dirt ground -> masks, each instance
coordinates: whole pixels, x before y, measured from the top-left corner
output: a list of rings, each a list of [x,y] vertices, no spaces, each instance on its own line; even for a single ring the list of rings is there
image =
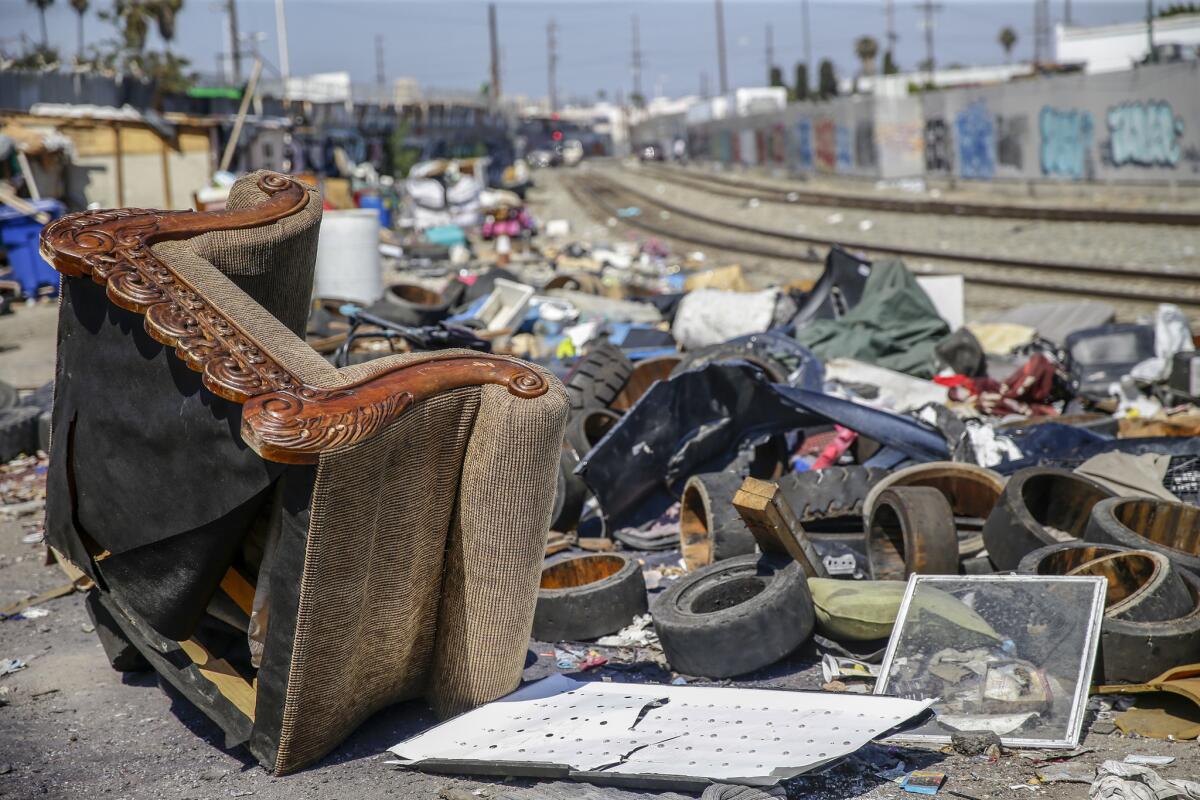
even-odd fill
[[[15,618],[0,622],[0,658],[20,658],[28,667],[0,678],[0,798],[81,798],[213,800],[238,796],[278,800],[370,800],[395,797],[436,798],[452,787],[489,796],[514,784],[421,774],[387,765],[386,748],[436,722],[423,703],[413,702],[385,710],[364,724],[342,747],[313,767],[284,779],[269,776],[244,749],[225,750],[222,733],[187,702],[160,689],[153,673],[120,674],[110,669],[91,627],[80,595],[76,594],[38,604],[50,613],[33,619]],[[941,794],[951,791],[980,800],[1018,796],[1058,799],[1087,797],[1087,785],[1075,783],[1030,785],[1040,767],[1025,753],[1004,754],[997,763],[929,750],[873,746],[824,774],[798,779],[788,785],[790,798],[886,798],[911,796],[876,774],[903,759],[907,767],[933,769],[950,775]],[[0,604],[5,605],[66,583],[58,567],[45,565],[43,545],[21,540],[40,526],[38,514],[0,522]],[[1166,777],[1200,776],[1200,746],[1195,742],[1164,742],[1088,732],[1083,745],[1091,750],[1068,763],[1079,770],[1131,753],[1175,755],[1175,763],[1159,770]],[[762,687],[815,689],[821,681],[811,653],[800,653],[744,683]],[[666,680],[670,674],[644,664],[592,670],[582,677],[627,681]],[[525,672],[528,680],[556,671],[552,647],[531,643],[537,661]]]

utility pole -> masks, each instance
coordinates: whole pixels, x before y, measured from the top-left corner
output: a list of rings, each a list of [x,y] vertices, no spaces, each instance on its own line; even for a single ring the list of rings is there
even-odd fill
[[[812,61],[811,34],[811,30],[809,10],[809,0],[802,0],[803,43],[804,53],[804,61],[808,70],[815,72],[815,67]]]
[[[381,87],[385,84],[386,78],[385,79],[384,57],[383,38],[382,34],[375,34],[375,41],[376,77],[376,84]]]
[[[233,83],[241,83],[241,57],[236,5],[236,0],[226,0],[226,7],[230,38],[230,49],[233,79]]]
[[[895,27],[895,15],[894,0],[885,0],[885,13],[886,27],[885,36],[886,48],[885,52],[891,52],[894,60],[895,56],[895,46],[898,39]]]
[[[1063,23],[1065,27],[1069,27],[1073,24],[1071,0],[1064,0],[1064,19]]]
[[[726,57],[723,7],[722,0],[715,0],[716,25],[719,73],[718,77],[721,96],[727,95],[729,90]]]
[[[275,7],[277,42],[279,57],[279,65],[283,86],[283,98],[286,103],[288,99],[288,86],[290,74],[286,21],[284,10],[284,0],[275,0]]]
[[[548,79],[548,99],[550,112],[554,113],[557,109],[557,92],[556,79],[557,57],[556,43],[557,26],[555,21],[552,17],[547,25],[547,37],[548,59],[547,63]]]
[[[496,8],[495,3],[488,3],[488,20],[490,55],[490,71],[489,98],[493,107],[498,105],[501,95],[501,85],[499,51]]]
[[[934,44],[934,26],[933,13],[942,11],[942,5],[932,0],[923,0],[916,5],[924,14],[924,20],[923,24],[925,37],[927,69],[927,82],[932,85],[934,78],[935,67]]]
[[[767,23],[765,33],[765,55],[767,75],[769,81],[772,68],[775,66],[773,39],[773,27],[771,23]]]
[[[1049,60],[1049,32],[1050,18],[1048,0],[1035,0],[1034,7],[1034,63],[1037,65]]]
[[[1148,49],[1147,58],[1150,63],[1154,63],[1158,60],[1155,53],[1154,34],[1154,11],[1153,0],[1147,0],[1146,7],[1147,38],[1148,44]]]
[[[633,94],[637,97],[644,98],[642,91],[642,52],[640,46],[640,35],[639,20],[637,15],[633,15],[632,20],[632,60],[631,64],[633,87]]]

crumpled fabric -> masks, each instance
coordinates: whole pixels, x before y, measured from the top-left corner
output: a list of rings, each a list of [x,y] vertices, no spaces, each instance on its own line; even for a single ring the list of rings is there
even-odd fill
[[[1165,381],[1169,376],[1174,355],[1178,353],[1195,351],[1192,334],[1187,317],[1178,306],[1171,304],[1160,304],[1156,311],[1154,327],[1155,331],[1155,356],[1139,363],[1133,367],[1130,373],[1136,380],[1153,383]]]
[[[1059,366],[1044,354],[1036,352],[1027,362],[1003,381],[996,381],[988,377],[974,378],[962,375],[940,376],[933,378],[934,382],[949,387],[949,399],[956,402],[974,402],[975,407],[984,414],[1001,416],[1011,414],[1047,416],[1058,415],[1058,410],[1050,403],[1056,392],[1056,384],[1061,377]]]
[[[781,292],[772,289],[756,292],[727,291],[716,289],[699,289],[686,294],[678,306],[672,328],[672,334],[680,345],[686,349],[695,349],[719,343],[735,337],[764,332],[772,326]]]
[[[1089,792],[1089,800],[1200,800],[1200,783],[1182,779],[1165,779],[1152,769],[1143,765],[1129,764],[1114,760],[1106,760],[1100,767]]]
[[[949,325],[938,314],[932,301],[902,262],[898,260],[873,264],[860,302],[838,319],[820,319],[811,321],[796,329],[795,338],[825,360],[842,357],[855,359],[926,379],[934,375],[936,345],[950,333]]]
[[[1153,453],[1134,454],[1117,452],[1108,452],[1092,456],[1075,469],[1076,473],[1094,480],[1122,497],[1151,497],[1178,503],[1180,499],[1163,486],[1163,481],[1170,464],[1171,457],[1165,454]]]

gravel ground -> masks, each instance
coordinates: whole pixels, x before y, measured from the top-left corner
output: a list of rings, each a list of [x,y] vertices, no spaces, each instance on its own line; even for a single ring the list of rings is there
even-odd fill
[[[598,226],[590,215],[571,201],[564,187],[591,170],[628,187],[695,210],[699,214],[766,228],[865,243],[877,242],[969,252],[999,253],[1007,256],[1174,269],[1200,276],[1200,241],[1191,229],[1171,226],[1124,226],[1083,223],[1047,223],[965,218],[933,218],[919,215],[857,211],[848,209],[762,204],[752,209],[745,201],[715,195],[639,174],[611,162],[590,162],[578,170],[540,171],[533,205],[543,218],[574,215],[589,222],[572,230],[582,238],[591,238]],[[759,285],[817,277],[820,267],[802,260],[823,253],[823,249],[715,229],[710,225],[675,218],[670,223],[680,237],[694,234],[765,245],[788,255],[782,258],[751,257],[741,253],[701,247],[715,264],[741,263]],[[1074,275],[1054,276],[963,262],[909,259],[909,266],[916,271],[973,274],[1073,285],[1082,279],[1120,291],[1163,291],[1163,286],[1144,279],[1109,279]],[[966,295],[967,319],[979,319],[1026,302],[1071,299],[1079,296],[967,284]],[[1128,246],[1127,237],[1138,236],[1146,252],[1178,253],[1181,258],[1124,263],[1112,254]],[[1154,304],[1139,300],[1110,300],[1121,319],[1132,320],[1153,313]],[[608,238],[651,238],[615,218],[607,220]],[[661,236],[679,252],[698,249],[695,243]],[[1187,313],[1200,316],[1200,310],[1190,306]],[[1187,284],[1170,284],[1188,292]]]
[[[1088,205],[1104,207],[1175,211],[1200,208],[1200,185],[1159,185],[1082,183],[1067,181],[968,181],[936,177],[919,180],[890,181],[819,174],[789,176],[785,170],[698,163],[693,165],[698,170],[729,177],[740,177],[755,183],[774,186],[787,190],[798,188],[848,194],[895,193],[902,190],[906,196],[981,202],[1000,202],[1035,206],[1054,205]]]

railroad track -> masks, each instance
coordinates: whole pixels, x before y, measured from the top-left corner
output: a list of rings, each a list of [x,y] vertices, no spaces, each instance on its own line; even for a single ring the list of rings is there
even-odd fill
[[[829,247],[835,245],[876,254],[960,263],[968,268],[960,272],[969,284],[1007,289],[1148,303],[1171,303],[1200,308],[1199,277],[1191,274],[1139,267],[1123,267],[1031,260],[880,244],[789,233],[700,214],[594,173],[580,173],[567,188],[576,204],[600,217],[617,217],[627,225],[658,236],[698,246],[781,260],[812,260],[808,251],[812,246]],[[1172,286],[1136,291],[1117,283],[1139,281]],[[1070,284],[1045,281],[1045,275],[1062,274],[1076,280]],[[984,273],[980,267],[996,267],[1011,272],[1011,276]],[[635,216],[618,214],[619,209],[637,205],[641,212]],[[787,243],[789,247],[767,245],[763,239]],[[921,270],[920,274],[952,274],[941,270]]]
[[[1200,211],[1176,211],[997,204],[924,198],[901,199],[784,188],[741,178],[734,178],[671,167],[641,165],[637,170],[662,180],[724,196],[790,205],[814,205],[904,213],[1068,222],[1090,222],[1195,226],[1200,225]]]

